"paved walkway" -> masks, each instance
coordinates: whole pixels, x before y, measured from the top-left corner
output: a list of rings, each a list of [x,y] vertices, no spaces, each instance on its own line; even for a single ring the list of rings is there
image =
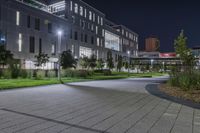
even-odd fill
[[[189,107],[168,101],[149,94],[144,88],[148,84],[157,83],[165,79],[129,79],[106,81],[99,81],[76,83],[68,85],[56,85],[23,89],[0,92],[0,133],[200,133],[200,110]]]

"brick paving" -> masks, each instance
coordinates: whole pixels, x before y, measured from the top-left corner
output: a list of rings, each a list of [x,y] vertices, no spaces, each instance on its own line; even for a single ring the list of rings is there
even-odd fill
[[[29,88],[5,91],[0,91],[0,133],[200,133],[200,110],[173,102],[151,95],[145,90],[145,86],[152,83],[154,84],[162,80],[158,78],[159,79],[126,79],[122,80],[100,81],[85,82],[79,83],[74,83],[66,85],[55,85]]]

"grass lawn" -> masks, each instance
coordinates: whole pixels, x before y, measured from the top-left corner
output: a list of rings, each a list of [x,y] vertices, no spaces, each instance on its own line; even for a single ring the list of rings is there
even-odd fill
[[[45,79],[40,80],[28,79],[0,79],[0,90],[3,90],[15,88],[19,88],[28,87],[39,86],[46,85],[57,84],[61,83],[56,79],[58,78],[53,78],[49,79],[47,78]],[[104,80],[115,79],[119,79],[128,78],[128,73],[126,72],[112,72],[114,73],[110,76],[105,76],[102,74],[94,74],[94,75],[84,79],[78,78],[62,78],[62,80],[64,83],[77,82],[85,81],[98,80]],[[143,74],[130,74],[130,77],[134,78],[139,77],[148,77],[161,76],[165,74],[157,73],[145,73]]]
[[[0,90],[4,90],[8,89],[17,88],[28,87],[37,86],[46,85],[57,84],[61,83],[55,78],[51,79],[44,79],[40,80],[28,79],[0,79]],[[71,78],[62,78],[63,82],[67,83],[68,82],[76,82],[88,80],[89,79],[85,79]]]

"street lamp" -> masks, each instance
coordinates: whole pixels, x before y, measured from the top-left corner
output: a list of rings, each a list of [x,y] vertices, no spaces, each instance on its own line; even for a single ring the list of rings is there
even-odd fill
[[[130,51],[127,51],[128,57],[128,78],[130,75]]]
[[[61,81],[61,56],[60,58],[61,54],[61,45],[62,31],[60,30],[57,31],[58,39],[58,80]]]

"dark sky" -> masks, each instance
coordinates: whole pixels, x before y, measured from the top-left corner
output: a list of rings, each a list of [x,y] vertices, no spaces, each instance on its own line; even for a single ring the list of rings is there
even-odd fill
[[[140,49],[144,49],[144,39],[150,35],[156,36],[160,39],[161,43],[161,50],[166,52],[174,50],[173,46],[174,40],[178,35],[182,28],[185,32],[185,33],[188,38],[188,46],[190,47],[200,45],[200,2],[197,0],[82,0],[98,9],[104,13],[105,13],[108,19],[118,24],[122,24],[126,26],[134,31],[140,35],[139,41]]]

